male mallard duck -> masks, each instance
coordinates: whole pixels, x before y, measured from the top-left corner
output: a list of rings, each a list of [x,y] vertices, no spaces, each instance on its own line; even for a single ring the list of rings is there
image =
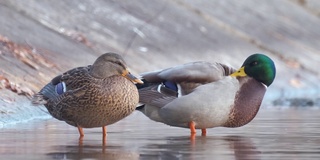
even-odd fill
[[[192,134],[196,133],[195,129],[202,129],[202,135],[206,135],[206,128],[211,128],[220,126],[227,127],[240,127],[250,122],[257,114],[267,88],[273,81],[275,77],[276,71],[274,63],[270,58],[262,54],[253,54],[245,60],[241,68],[237,71],[225,65],[219,63],[199,62],[190,63],[158,71],[141,74],[145,84],[137,84],[140,98],[140,103],[145,104],[136,108],[154,121],[161,122],[173,126],[190,128]]]
[[[134,111],[139,100],[138,91],[133,82],[140,83],[144,83],[135,77],[127,70],[126,63],[120,55],[113,53],[106,53],[97,58],[97,60],[91,65],[84,67],[80,67],[72,69],[52,79],[52,81],[42,88],[40,92],[36,94],[32,100],[32,104],[44,104],[50,114],[56,119],[64,121],[69,124],[78,128],[80,134],[80,138],[84,136],[82,128],[103,127],[103,137],[106,137],[106,125],[112,124],[124,118]]]

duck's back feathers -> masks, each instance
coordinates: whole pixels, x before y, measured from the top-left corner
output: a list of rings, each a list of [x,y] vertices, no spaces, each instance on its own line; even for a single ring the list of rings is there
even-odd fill
[[[189,63],[162,70],[160,71],[148,72],[141,75],[144,80],[144,84],[140,85],[136,85],[139,90],[140,102],[141,103],[149,104],[161,107],[172,101],[174,99],[182,95],[185,95],[190,93],[197,87],[201,85],[217,81],[221,79],[235,71],[232,67],[218,63],[200,62],[192,62]]]
[[[142,74],[143,78],[150,82],[161,82],[165,80],[167,80],[178,83],[182,82],[186,82],[201,83],[203,84],[211,82],[216,81],[230,74],[236,70],[231,67],[218,63],[214,63],[204,62],[200,61],[202,62],[192,62],[163,70],[160,71],[150,72]]]
[[[79,67],[68,71],[62,74],[57,76],[51,80],[48,84],[41,89],[40,92],[35,95],[34,96],[32,100],[32,104],[37,105],[46,104],[48,100],[52,99],[50,100],[56,99],[63,95],[66,91],[70,91],[71,92],[76,89],[83,86],[84,84],[88,82],[87,77],[88,79],[88,73],[90,66],[86,66],[88,67]]]
[[[65,82],[66,86],[67,86],[67,90],[73,90],[77,89],[81,87],[87,83],[88,83],[94,79],[89,73],[91,66],[90,64],[89,66],[83,67],[79,67],[68,71],[62,74],[60,78],[61,79],[56,82]]]

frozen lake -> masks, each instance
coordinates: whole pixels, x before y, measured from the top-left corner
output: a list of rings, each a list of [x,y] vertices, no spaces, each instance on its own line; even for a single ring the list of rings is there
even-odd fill
[[[243,127],[230,129],[226,128],[217,128],[209,129],[206,137],[202,137],[199,130],[194,140],[190,140],[189,130],[181,128],[177,128],[154,122],[148,119],[138,112],[136,112],[127,118],[115,124],[108,127],[108,132],[106,145],[102,141],[101,128],[89,129],[84,129],[85,135],[83,141],[79,141],[77,129],[61,121],[53,119],[35,120],[6,127],[1,129],[0,144],[0,155],[1,159],[105,159],[147,159],[166,159],[221,159],[225,160],[244,159],[320,159],[320,113],[318,109],[307,108],[275,109],[261,109],[256,118],[250,123]]]

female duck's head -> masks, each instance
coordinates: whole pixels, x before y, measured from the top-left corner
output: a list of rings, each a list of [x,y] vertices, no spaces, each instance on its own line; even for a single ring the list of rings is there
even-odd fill
[[[97,58],[97,59],[91,67],[90,72],[91,76],[98,78],[102,78],[101,79],[109,77],[116,75],[121,75],[126,78],[133,82],[138,83],[143,83],[142,81],[134,76],[128,71],[127,66],[125,62],[121,56],[115,53],[106,53]]]

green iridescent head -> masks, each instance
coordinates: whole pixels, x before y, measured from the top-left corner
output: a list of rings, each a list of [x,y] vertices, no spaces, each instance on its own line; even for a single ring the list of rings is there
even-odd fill
[[[268,56],[261,54],[254,54],[250,56],[244,61],[244,62],[241,68],[237,71],[232,74],[231,75],[231,76],[238,77],[249,76],[259,81],[267,86],[270,86],[274,80],[275,78],[276,73],[276,69],[274,63]]]

